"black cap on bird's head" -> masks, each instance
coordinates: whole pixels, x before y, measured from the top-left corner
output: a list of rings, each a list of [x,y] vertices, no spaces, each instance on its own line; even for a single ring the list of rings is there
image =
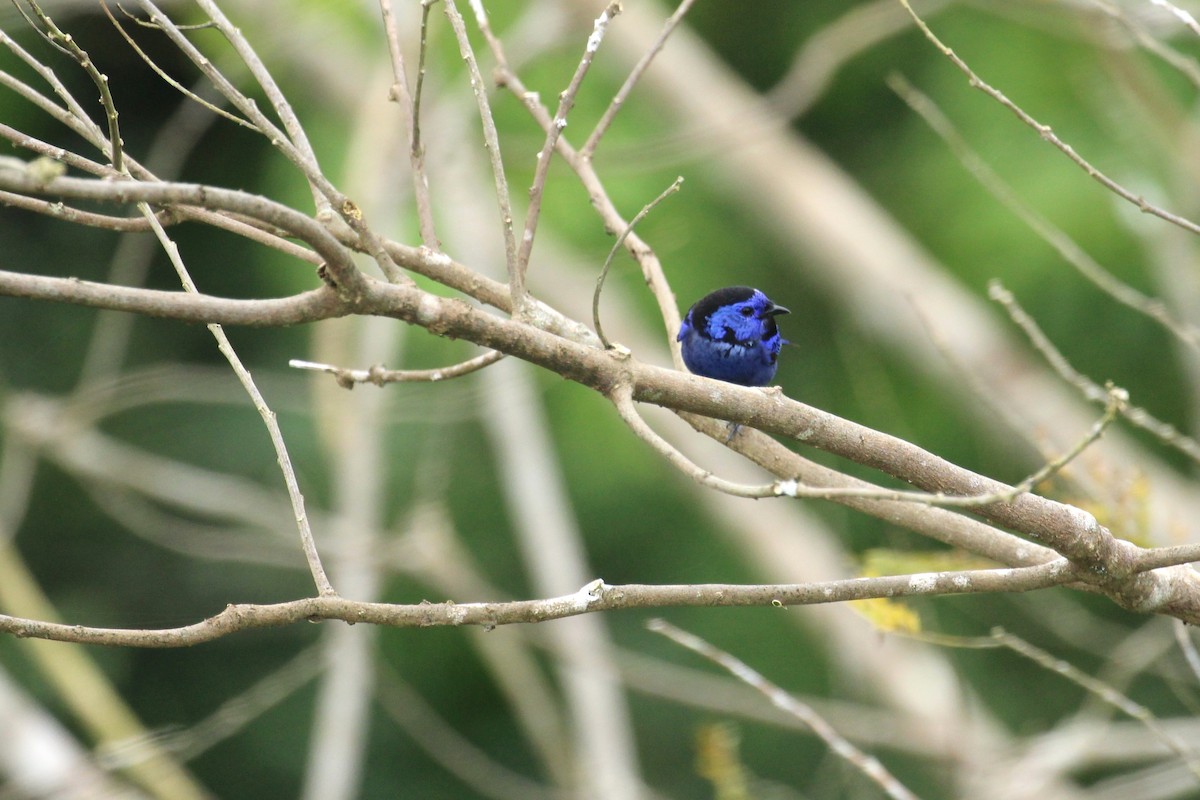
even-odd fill
[[[790,313],[789,309],[774,303],[762,293],[750,286],[731,286],[714,291],[697,301],[689,311],[688,315],[692,318],[693,323],[699,326],[703,326],[715,311],[724,306],[745,302],[752,299],[756,293],[762,296],[766,303],[762,313],[762,317],[771,317]]]

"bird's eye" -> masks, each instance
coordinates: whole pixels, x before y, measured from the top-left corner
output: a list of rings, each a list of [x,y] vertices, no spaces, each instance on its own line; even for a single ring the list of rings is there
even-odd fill
[[[746,306],[741,309],[740,313],[745,317],[751,317],[754,313],[753,307]]]

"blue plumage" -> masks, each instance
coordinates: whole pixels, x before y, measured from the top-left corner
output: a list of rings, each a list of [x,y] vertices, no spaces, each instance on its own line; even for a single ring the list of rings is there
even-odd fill
[[[778,353],[785,342],[780,333],[775,320],[776,315],[789,313],[788,309],[775,304],[759,290],[745,286],[734,286],[717,290],[707,295],[693,305],[685,317],[677,337],[680,342],[685,365],[695,374],[746,386],[764,386],[770,383],[776,373]]]

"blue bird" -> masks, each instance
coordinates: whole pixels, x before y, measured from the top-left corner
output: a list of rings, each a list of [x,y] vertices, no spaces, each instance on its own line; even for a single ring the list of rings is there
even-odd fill
[[[775,316],[789,313],[788,309],[773,303],[763,292],[748,286],[734,286],[720,289],[707,295],[695,303],[686,314],[677,337],[681,344],[683,361],[691,373],[746,386],[767,386],[776,374],[778,353],[785,342],[778,329]]]

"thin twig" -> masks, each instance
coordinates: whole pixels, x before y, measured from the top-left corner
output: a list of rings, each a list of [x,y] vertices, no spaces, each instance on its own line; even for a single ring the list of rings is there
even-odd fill
[[[737,658],[700,638],[660,619],[652,619],[647,624],[648,629],[663,636],[717,664],[739,680],[760,692],[776,707],[801,721],[828,746],[833,753],[860,771],[881,788],[888,796],[898,800],[918,800],[917,796],[908,789],[875,757],[864,753],[842,735],[810,706],[771,682]]]
[[[24,0],[45,27],[45,31],[33,26],[53,44],[71,57],[80,65],[96,87],[100,96],[100,102],[105,112],[108,126],[108,155],[115,170],[120,173],[125,172],[122,143],[118,121],[118,113],[108,85],[108,78],[100,72],[87,52],[78,44],[73,36],[62,31],[42,9],[35,0]]]
[[[277,126],[258,108],[257,104],[234,86],[199,49],[194,46],[179,27],[151,0],[138,0],[151,19],[212,83],[229,102],[250,120],[263,136],[304,175],[313,192],[319,220],[328,216],[325,211],[331,209],[354,231],[360,241],[361,249],[373,258],[390,282],[411,285],[412,281],[395,263],[383,241],[373,232],[360,207],[332,184],[322,172],[304,133],[268,71],[239,30],[208,0],[198,0],[225,37],[235,49],[255,78],[273,100],[275,110],[289,130],[295,127],[296,142]]]
[[[1188,626],[1180,620],[1174,620],[1172,624],[1176,640],[1184,657],[1196,680],[1200,683],[1200,655],[1193,640]]]
[[[1107,388],[1107,398],[1104,414],[1074,446],[1061,455],[1046,462],[1041,468],[1014,485],[1012,492],[1004,499],[1010,499],[1018,494],[1030,491],[1039,484],[1053,476],[1101,437],[1104,432],[1128,406],[1128,391],[1110,384]]]
[[[425,169],[424,152],[420,142],[419,127],[419,108],[417,100],[409,91],[404,61],[391,0],[380,0],[380,8],[393,71],[392,99],[399,103],[406,116],[406,125],[409,144],[410,165],[420,234],[424,245],[435,252],[441,250],[435,229],[429,183]],[[429,6],[422,2],[421,62],[418,71],[424,71],[425,30],[429,13]]]
[[[989,297],[1001,305],[1015,324],[1022,329],[1032,345],[1040,352],[1052,369],[1064,380],[1077,388],[1087,400],[1094,402],[1107,401],[1107,390],[1076,370],[1053,344],[1037,324],[1019,304],[1013,295],[996,280],[989,285]],[[1183,433],[1173,426],[1158,419],[1143,408],[1126,404],[1121,411],[1122,417],[1132,424],[1149,432],[1165,444],[1175,448],[1200,464],[1200,443]]]
[[[467,65],[471,85],[477,104],[482,125],[485,149],[488,153],[495,183],[496,197],[499,206],[510,292],[514,316],[522,317],[528,300],[522,271],[519,267],[510,194],[501,154],[498,133],[487,95],[487,89],[467,34],[464,21],[458,10],[454,0],[444,0],[444,11],[451,25],[458,43],[461,55]],[[477,8],[477,14],[482,10],[480,2],[472,2],[472,8]]]
[[[620,234],[610,251],[597,278],[592,305],[593,323],[595,331],[603,346],[607,349],[613,346],[603,332],[599,315],[600,299],[604,284],[615,255],[633,231],[634,227],[651,211],[665,199],[679,190],[684,180],[683,176],[678,176],[673,183],[653,200],[642,208]]]
[[[312,191],[319,212],[324,204],[333,200],[325,189],[323,175],[317,156],[293,109],[272,75],[239,28],[233,25],[214,0],[196,0],[197,4],[214,23],[247,68],[268,99],[296,151],[306,175],[321,176],[321,180],[313,182]],[[334,210],[344,214],[339,208]]]
[[[0,191],[0,204],[30,211],[52,218],[84,226],[100,228],[118,232],[146,232],[150,230],[150,223],[143,216],[129,217],[107,215],[85,211],[67,205],[61,202],[34,198],[6,191]],[[173,212],[167,211],[157,211],[160,223],[170,225],[175,221]]]
[[[1200,752],[1165,729],[1150,709],[1136,702],[1107,683],[1087,674],[1074,665],[1049,653],[998,627],[992,630],[991,636],[998,644],[1024,656],[1049,671],[1062,676],[1128,716],[1140,722],[1169,749],[1181,758],[1187,768],[1195,777],[1200,778]]]
[[[281,229],[311,245],[322,257],[330,278],[338,285],[339,291],[352,292],[360,288],[367,279],[354,265],[344,247],[316,220],[285,205],[261,196],[213,186],[179,183],[123,180],[119,181],[62,177],[46,182],[31,178],[25,170],[13,170],[0,162],[0,188],[35,195],[49,195],[114,203],[146,202],[158,206],[190,206],[241,213]]]
[[[104,138],[100,128],[90,118],[52,69],[41,63],[7,34],[0,29],[0,42],[44,80],[65,104],[65,108],[59,106],[24,82],[17,79],[5,71],[0,71],[0,83],[7,86],[80,136],[99,150],[103,150]]]
[[[169,179],[176,179],[198,144],[220,117],[213,115],[207,108],[183,97],[157,131],[145,155],[146,169]],[[137,320],[133,315],[105,312],[96,316],[79,372],[74,397],[79,397],[81,388],[86,387],[103,397],[105,386],[113,386],[112,378],[121,370]],[[110,284],[144,286],[158,247],[155,238],[136,236],[119,237],[111,258],[107,279]],[[160,214],[160,223],[165,227],[185,217],[176,210]],[[312,254],[308,250],[288,241],[287,246]],[[133,161],[130,169],[137,170],[139,165]]]
[[[351,388],[358,383],[372,383],[380,387],[389,383],[410,382],[437,382],[464,376],[484,368],[504,358],[505,354],[499,351],[491,350],[468,360],[446,367],[424,370],[389,370],[379,364],[366,369],[349,369],[321,363],[295,359],[289,360],[289,366],[293,368],[327,373],[335,376],[338,384],[345,388]]]
[[[421,103],[423,96],[424,81],[426,74],[426,59],[428,52],[428,39],[429,19],[432,6],[438,0],[421,0],[421,8],[422,12],[419,42],[418,66],[416,82],[412,102],[412,117],[414,121],[412,143],[413,152],[424,153],[423,144],[421,140],[420,117]]]
[[[219,350],[228,362],[265,423],[283,475],[300,535],[301,545],[320,596],[337,596],[322,566],[293,466],[275,414],[271,410],[219,324],[208,324],[208,329],[215,339]],[[195,295],[198,291],[179,254],[177,245],[167,235],[147,204],[139,202],[139,208],[150,222],[155,234],[176,270],[184,290]]]
[[[680,347],[675,337],[681,322],[676,301],[660,262],[648,244],[633,233],[626,238],[626,248],[639,264],[646,282],[657,304],[668,335],[667,340],[676,368],[683,369]],[[492,31],[481,3],[471,3],[478,25],[497,62],[498,81],[510,91],[525,107],[544,132],[548,132],[553,124],[552,116],[539,99],[537,93],[529,91],[519,77],[510,67],[502,44]],[[576,174],[590,197],[607,230],[612,233],[624,230],[628,225],[615,206],[590,161],[581,157],[564,134],[557,139],[556,150]]]
[[[634,433],[661,455],[674,467],[690,477],[702,486],[738,497],[758,499],[779,496],[778,483],[752,485],[735,483],[718,477],[695,464],[651,428],[639,414],[633,401],[630,388],[627,384],[616,387],[609,396],[621,418]]]
[[[548,173],[557,142],[568,123],[567,116],[574,105],[577,94],[597,52],[612,18],[621,11],[620,1],[610,3],[594,22],[593,32],[588,39],[579,63],[567,87],[560,95],[559,104],[549,128],[542,148],[538,155],[533,179],[529,193],[530,199],[526,217],[526,222],[517,257],[517,269],[520,273],[520,283],[524,283],[540,216]]]
[[[856,487],[812,487],[801,485],[796,479],[779,480],[769,484],[751,485],[733,483],[717,477],[692,462],[650,428],[636,411],[628,384],[619,384],[609,395],[623,421],[641,438],[667,459],[675,467],[703,486],[735,496],[758,499],[781,496],[809,499],[852,498],[919,503],[934,506],[966,509],[998,503],[1006,503],[1025,493],[1060,470],[1100,437],[1105,429],[1114,421],[1127,398],[1122,389],[1110,389],[1109,402],[1102,418],[1095,423],[1085,436],[1063,455],[1049,461],[1032,474],[1015,485],[991,493],[963,496],[913,491],[890,490],[872,486]]]
[[[253,130],[258,130],[254,124],[204,99],[171,76],[157,64],[125,29],[112,13],[108,6],[106,0],[101,0],[101,7],[110,22],[127,43],[149,68],[153,71],[166,83],[188,98],[215,114],[243,127]]]
[[[219,93],[223,96],[250,121],[255,129],[264,136],[312,182],[319,180],[319,170],[313,161],[306,159],[303,154],[285,133],[260,110],[255,102],[237,88],[184,34],[183,30],[151,0],[137,0],[149,17],[152,26],[162,31],[168,38],[212,83]],[[256,65],[260,72],[264,69],[260,62]]]
[[[600,140],[610,127],[616,115],[627,100],[633,89],[653,60],[662,49],[670,36],[693,5],[696,0],[681,0],[680,4],[666,22],[659,36],[647,51],[635,65],[584,143],[579,150],[579,156],[589,162],[593,157]]]
[[[9,141],[15,146],[54,160],[81,171],[99,177],[112,177],[116,174],[109,165],[101,163],[51,144],[4,124],[0,122],[0,137]]]
[[[898,0],[912,18],[925,37],[957,68],[967,77],[971,87],[978,89],[1009,110],[1023,123],[1033,129],[1043,139],[1059,150],[1091,177],[1110,191],[1135,206],[1141,211],[1158,217],[1192,233],[1200,234],[1200,224],[1165,210],[1149,202],[1145,198],[1126,189],[1077,153],[1074,148],[1056,135],[1050,126],[1039,122],[999,90],[984,81],[950,48],[939,39],[906,0]]]
[[[815,498],[854,497],[912,502],[944,507],[968,509],[990,504],[1012,502],[1016,497],[1031,491],[1039,484],[1051,477],[1076,458],[1100,437],[1125,408],[1128,400],[1128,393],[1121,388],[1109,386],[1105,412],[1081,439],[1063,454],[1046,462],[1036,471],[1012,486],[989,493],[964,496],[922,492],[859,488],[818,488],[801,486],[795,481],[783,481],[775,484],[777,494],[794,497]]]
[[[1030,227],[1084,277],[1118,302],[1157,321],[1183,342],[1194,349],[1200,349],[1200,328],[1176,319],[1161,300],[1148,297],[1117,278],[1097,262],[1063,231],[1022,200],[971,147],[929,97],[919,91],[901,75],[894,73],[887,78],[888,86],[910,106],[951,149],[971,175],[999,201]]]

